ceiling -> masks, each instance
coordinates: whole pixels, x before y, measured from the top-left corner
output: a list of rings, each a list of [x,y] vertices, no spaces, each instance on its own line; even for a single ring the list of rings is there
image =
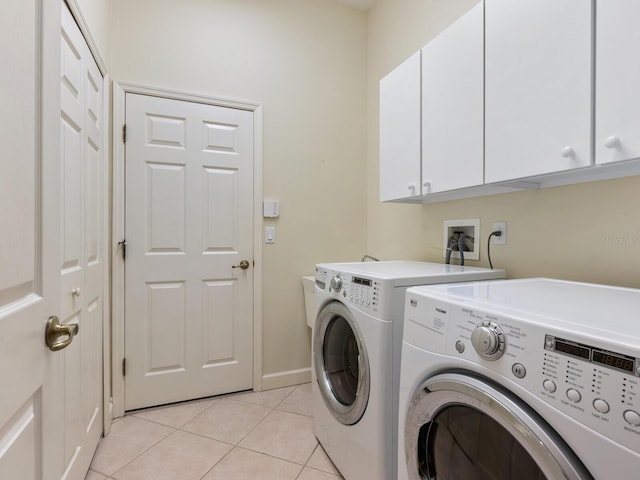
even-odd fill
[[[345,5],[359,10],[368,11],[375,4],[377,0],[331,0],[337,3]]]

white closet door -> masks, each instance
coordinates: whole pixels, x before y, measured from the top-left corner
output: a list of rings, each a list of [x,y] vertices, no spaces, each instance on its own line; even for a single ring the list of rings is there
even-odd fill
[[[63,357],[61,378],[64,388],[58,397],[57,410],[60,418],[63,440],[64,478],[83,480],[102,432],[102,377],[103,277],[105,260],[103,256],[103,181],[104,161],[103,148],[102,77],[85,41],[69,11],[63,4],[62,11],[61,48],[61,126],[60,225],[61,231],[60,298],[60,321],[65,324],[78,324],[79,330],[71,345],[59,353]]]
[[[485,181],[489,183],[584,167],[591,164],[592,66],[592,54],[591,50],[593,2],[584,0],[485,0],[485,86],[486,90],[485,103]]]

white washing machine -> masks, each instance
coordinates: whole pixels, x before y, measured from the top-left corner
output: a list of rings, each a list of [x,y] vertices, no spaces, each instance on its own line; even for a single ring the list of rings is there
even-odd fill
[[[584,480],[639,479],[640,473],[640,290],[627,289],[546,279],[528,279],[413,288],[406,292],[404,337],[401,360],[398,479],[477,480],[546,479]]]
[[[346,480],[390,480],[395,478],[397,446],[397,397],[399,378],[400,350],[405,291],[409,286],[485,279],[504,278],[504,271],[479,268],[408,261],[390,262],[366,262],[316,265],[316,285],[317,315],[312,330],[312,392],[315,435]]]

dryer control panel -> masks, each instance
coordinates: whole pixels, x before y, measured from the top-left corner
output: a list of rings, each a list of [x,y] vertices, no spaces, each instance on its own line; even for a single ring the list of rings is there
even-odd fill
[[[632,348],[620,342],[593,336],[591,330],[586,328],[571,328],[541,317],[521,315],[505,315],[482,306],[463,302],[457,303],[418,295],[409,289],[405,305],[404,341],[427,351],[442,355],[449,367],[468,369],[490,378],[520,395],[525,401],[532,396],[608,438],[636,452],[640,443],[640,347]],[[499,352],[499,355],[485,355],[486,351]]]

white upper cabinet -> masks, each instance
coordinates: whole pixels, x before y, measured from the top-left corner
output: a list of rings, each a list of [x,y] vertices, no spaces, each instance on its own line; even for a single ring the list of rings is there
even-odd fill
[[[420,108],[420,52],[417,52],[380,81],[380,200],[384,201],[418,197],[422,194],[420,170],[420,149],[421,145],[420,134],[421,115]]]
[[[485,33],[486,39],[485,62],[485,183],[498,182],[591,166],[592,85],[592,32],[593,2],[585,0],[485,0]],[[610,31],[620,28],[613,22]]]
[[[640,45],[640,2],[636,0],[601,0],[597,2],[596,21],[596,68],[595,149],[596,163],[601,164],[618,161],[640,158],[640,59],[637,50]]]
[[[422,178],[423,193],[438,193],[482,184],[484,171],[483,158],[483,104],[484,100],[483,77],[483,53],[484,21],[483,4],[480,3],[425,46],[422,50]]]

